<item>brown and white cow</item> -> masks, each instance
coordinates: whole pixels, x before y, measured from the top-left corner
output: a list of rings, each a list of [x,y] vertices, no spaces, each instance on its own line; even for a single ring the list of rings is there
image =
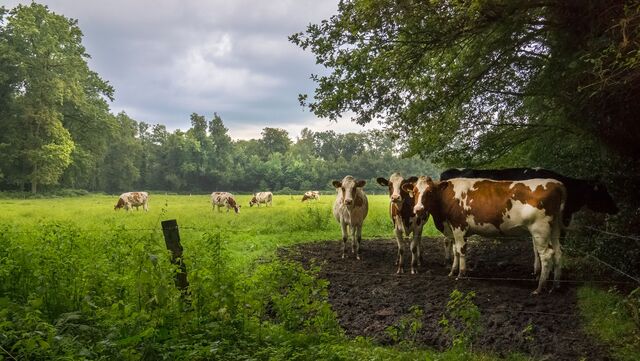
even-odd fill
[[[255,193],[249,203],[249,204],[251,208],[254,204],[260,207],[260,204],[264,203],[266,207],[266,205],[268,205],[272,206],[272,202],[273,194],[272,192],[257,192],[259,193]]]
[[[212,206],[214,210],[217,208],[220,213],[222,207],[226,207],[228,213],[230,209],[234,209],[235,213],[239,213],[240,204],[238,205],[234,197],[231,193],[227,192],[213,192],[211,195],[211,200]]]
[[[403,186],[407,191],[413,191],[416,203],[413,210],[417,213],[426,212],[432,215],[437,229],[446,236],[454,239],[454,259],[449,277],[459,269],[458,278],[463,277],[466,270],[465,260],[466,246],[465,237],[476,234],[481,236],[514,235],[530,234],[542,264],[542,268],[537,289],[533,293],[540,293],[550,273],[551,264],[554,263],[554,280],[559,281],[561,270],[561,253],[559,238],[562,226],[562,212],[566,199],[566,190],[562,183],[553,179],[534,179],[515,181],[497,181],[486,179],[454,178],[446,181],[434,182],[431,178],[422,176],[415,184],[408,183]]]
[[[127,211],[133,207],[135,207],[137,211],[139,206],[142,206],[145,211],[148,211],[148,199],[149,197],[147,192],[127,192],[120,195],[116,205],[114,206],[114,210],[119,210],[117,209],[123,208]]]
[[[304,193],[301,201],[303,202],[306,200],[308,200],[313,199],[318,200],[320,196],[320,192],[318,191],[308,191]]]
[[[356,253],[356,258],[360,260],[359,250],[359,246],[362,236],[362,229],[363,223],[368,213],[368,199],[362,188],[366,185],[366,180],[357,180],[348,174],[342,181],[333,180],[332,184],[337,189],[337,196],[333,206],[333,214],[336,220],[340,223],[342,234],[343,245],[342,250],[342,258],[345,258],[345,251],[348,234],[351,233],[352,243],[352,253]]]
[[[423,227],[428,218],[427,212],[422,212],[418,218],[414,212],[414,201],[413,194],[408,192],[401,188],[404,183],[415,183],[418,178],[414,176],[405,180],[400,173],[393,173],[388,180],[382,177],[377,178],[377,181],[380,185],[388,187],[390,199],[389,211],[394,227],[398,249],[397,258],[395,263],[398,267],[396,273],[403,273],[403,253],[404,235],[408,236],[414,234],[410,244],[411,256],[411,274],[417,273],[417,265],[421,265],[421,240]]]

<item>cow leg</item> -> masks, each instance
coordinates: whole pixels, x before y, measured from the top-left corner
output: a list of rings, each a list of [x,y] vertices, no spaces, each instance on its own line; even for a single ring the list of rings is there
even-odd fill
[[[554,254],[554,288],[560,288],[560,281],[562,270],[562,252],[559,237],[561,232],[559,231],[560,225],[557,221],[554,228],[552,231],[551,239],[552,245],[554,251],[553,256]]]
[[[452,259],[452,254],[453,242],[449,237],[445,237],[444,242],[444,247],[445,261],[451,261]]]
[[[538,279],[540,274],[541,268],[540,258],[535,245],[535,239],[534,241],[532,237],[533,252],[534,254],[534,269],[533,276],[535,276],[537,280]]]
[[[355,251],[356,255],[356,259],[360,259],[360,241],[362,238],[362,225],[360,224],[361,225],[353,226],[351,227],[351,231],[353,239],[353,241],[352,245],[355,245],[356,249]]]
[[[395,230],[396,238],[398,249],[397,255],[396,264],[398,267],[396,273],[399,274],[404,272],[403,265],[403,243],[404,239],[403,235],[403,231],[396,226]]]
[[[458,275],[456,279],[463,277],[466,272],[465,253],[466,248],[466,244],[464,236],[464,232],[460,229],[454,229],[453,232],[454,239],[453,252],[453,263],[451,271],[449,275],[450,277],[454,275],[456,270],[458,270]]]
[[[342,256],[343,260],[345,258],[345,254],[347,238],[347,224],[343,222],[341,222],[342,239],[343,243],[342,252]]]
[[[418,274],[417,267],[420,263],[420,236],[415,234],[414,234],[412,238],[411,244],[410,246],[412,255],[411,270],[411,274]]]
[[[535,295],[539,294],[542,290],[545,284],[547,279],[550,272],[551,264],[554,252],[549,238],[550,234],[549,230],[533,230],[532,235],[536,249],[539,255],[541,264],[541,271],[538,286],[536,290],[534,290],[532,294]]]

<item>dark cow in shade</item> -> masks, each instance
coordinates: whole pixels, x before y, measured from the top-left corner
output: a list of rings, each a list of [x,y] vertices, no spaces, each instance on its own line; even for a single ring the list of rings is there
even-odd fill
[[[377,178],[377,182],[383,186],[388,187],[390,202],[389,211],[394,227],[398,249],[397,258],[395,263],[398,267],[396,273],[403,273],[403,253],[404,235],[408,236],[414,234],[410,244],[411,256],[411,274],[417,273],[417,269],[416,265],[420,265],[421,261],[421,240],[423,227],[428,217],[428,213],[424,212],[418,218],[413,210],[414,206],[414,201],[411,194],[401,188],[402,185],[408,182],[416,182],[418,178],[414,176],[405,180],[400,173],[394,173],[387,179],[381,177]]]
[[[211,200],[212,206],[214,210],[217,208],[220,213],[222,207],[226,207],[228,213],[230,209],[234,209],[235,213],[239,213],[240,205],[236,201],[234,197],[231,193],[227,192],[213,192],[211,195]]]
[[[454,239],[454,258],[450,273],[452,277],[458,269],[458,278],[464,276],[466,269],[465,257],[466,249],[466,237],[475,234],[483,236],[514,235],[531,234],[542,265],[538,286],[533,294],[540,293],[549,275],[552,262],[554,266],[554,280],[559,280],[561,272],[561,252],[559,240],[562,223],[562,212],[566,199],[566,190],[562,183],[554,179],[533,179],[517,181],[499,181],[484,179],[455,178],[445,181],[434,182],[431,178],[422,176],[414,183],[407,183],[402,186],[407,192],[412,192],[415,200],[414,213],[426,212],[432,215],[436,228],[446,236]]]

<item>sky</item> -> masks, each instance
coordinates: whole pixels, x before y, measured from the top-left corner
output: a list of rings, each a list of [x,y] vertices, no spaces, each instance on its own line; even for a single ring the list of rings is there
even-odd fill
[[[39,0],[54,12],[77,20],[84,35],[83,43],[91,57],[88,65],[115,88],[115,101],[109,104],[113,113],[124,111],[133,119],[153,124],[165,124],[169,130],[190,128],[189,115],[194,112],[211,119],[214,112],[219,114],[233,139],[259,138],[263,127],[285,128],[294,139],[305,126],[315,131],[333,130],[340,133],[381,127],[375,123],[363,128],[346,118],[336,122],[318,118],[298,104],[298,93],[313,95],[315,84],[309,76],[328,71],[316,64],[314,55],[290,43],[287,36],[305,30],[307,25],[327,19],[337,11],[337,0],[117,0]],[[3,0],[1,4],[10,9],[19,3],[28,4],[32,1]]]

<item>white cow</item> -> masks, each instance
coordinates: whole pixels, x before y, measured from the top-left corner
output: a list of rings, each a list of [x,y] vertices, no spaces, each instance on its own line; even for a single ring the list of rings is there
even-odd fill
[[[147,192],[128,192],[121,194],[116,205],[114,206],[114,210],[119,210],[117,209],[123,208],[127,211],[133,207],[135,207],[137,211],[139,206],[142,206],[145,211],[148,211],[148,199],[149,197]]]
[[[345,258],[345,250],[349,232],[351,233],[352,241],[352,252],[356,254],[356,258],[360,260],[359,249],[361,238],[363,222],[368,213],[368,199],[362,188],[366,185],[366,180],[355,180],[352,176],[348,175],[341,181],[334,180],[332,183],[337,191],[337,196],[333,206],[333,215],[341,226],[343,244],[342,251],[342,258]]]
[[[318,191],[308,191],[303,194],[302,202],[304,202],[306,200],[313,199],[318,200],[320,196],[320,192]]]
[[[272,202],[273,194],[272,192],[257,192],[259,193],[255,193],[249,203],[250,207],[252,207],[255,203],[259,208],[261,203],[272,206]]]
[[[226,207],[228,213],[230,209],[234,209],[235,213],[239,213],[240,204],[238,205],[234,197],[231,193],[227,192],[213,192],[211,195],[211,200],[212,206],[214,210],[217,208],[220,213],[222,207]]]

